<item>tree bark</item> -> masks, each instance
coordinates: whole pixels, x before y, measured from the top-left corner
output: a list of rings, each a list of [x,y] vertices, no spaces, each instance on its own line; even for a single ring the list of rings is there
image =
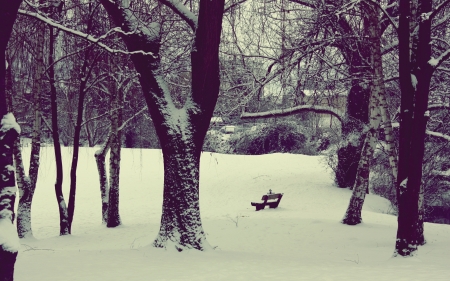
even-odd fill
[[[211,119],[218,96],[220,83],[219,76],[219,61],[218,57],[224,2],[223,0],[214,1],[200,0],[198,21],[196,16],[183,9],[186,15],[181,17],[191,26],[195,33],[194,45],[191,53],[192,71],[192,91],[186,102],[182,108],[176,108],[172,100],[166,84],[161,74],[159,52],[161,46],[159,25],[153,23],[143,28],[136,24],[138,19],[128,9],[125,2],[101,0],[103,5],[113,19],[116,25],[121,27],[125,32],[140,30],[129,35],[121,34],[130,52],[140,50],[153,53],[153,56],[140,54],[135,54],[131,56],[136,69],[140,75],[140,81],[147,104],[161,144],[164,160],[164,191],[163,208],[160,231],[154,243],[154,247],[174,247],[180,251],[186,248],[204,250],[209,248],[201,222],[199,204],[199,162],[202,145]],[[178,9],[162,1],[174,10]]]
[[[337,44],[349,67],[349,75],[352,77],[351,86],[347,99],[346,112],[346,119],[342,125],[342,136],[345,141],[345,145],[338,150],[338,164],[336,168],[336,182],[339,187],[353,187],[355,182],[358,164],[360,160],[362,147],[364,142],[364,137],[362,134],[364,126],[369,123],[369,110],[370,88],[367,80],[372,74],[371,67],[369,62],[370,54],[370,43],[364,38],[359,38],[355,39],[348,39]],[[345,17],[337,17],[336,22],[332,27],[340,33],[352,37],[354,33],[353,29]]]
[[[20,243],[13,225],[14,217],[14,204],[16,197],[16,192],[13,161],[13,149],[14,143],[20,133],[20,129],[11,113],[9,113],[2,116],[0,128],[0,175],[2,180],[0,180],[0,255],[0,280],[13,280],[14,266],[18,251],[20,248]],[[0,61],[4,62],[4,48],[1,56],[3,55],[3,60]],[[6,104],[6,99],[0,102]],[[2,77],[4,82],[4,76]]]
[[[369,183],[370,165],[375,150],[378,137],[378,129],[382,120],[380,112],[380,101],[385,92],[381,53],[380,31],[378,13],[378,8],[375,4],[367,2],[368,3],[361,3],[361,9],[367,16],[367,34],[370,46],[370,61],[372,72],[370,83],[370,102],[369,107],[370,111],[369,124],[369,130],[366,135],[357,172],[356,180],[354,185],[351,199],[342,223],[350,225],[355,225],[362,222],[361,212],[365,197],[366,192],[368,192]]]
[[[109,190],[109,185],[106,170],[106,166],[105,161],[106,155],[110,148],[111,144],[112,136],[110,132],[107,139],[100,149],[95,152],[95,158],[99,175],[100,189],[102,204],[102,223],[105,224],[107,223],[108,214]]]
[[[29,180],[21,179],[18,180],[27,183],[19,186],[24,188],[23,190],[19,190],[19,198],[17,222],[18,232],[20,238],[32,236],[31,223],[31,207],[37,181],[40,162],[41,130],[41,120],[42,116],[41,104],[43,85],[43,74],[44,62],[43,55],[44,51],[45,29],[45,25],[41,23],[37,23],[37,31],[35,75],[33,85],[33,96],[32,101],[34,114],[30,161],[28,176]]]
[[[169,137],[174,138],[171,142],[171,146],[163,145],[164,165],[164,189],[163,210],[160,231],[154,243],[155,247],[167,247],[172,243],[177,250],[181,251],[185,248],[191,248],[203,250],[210,247],[206,242],[205,234],[203,230],[200,216],[199,201],[199,169],[200,155],[192,139],[183,139],[181,134]]]
[[[108,208],[107,227],[115,227],[120,225],[121,221],[119,211],[119,194],[120,172],[121,148],[121,132],[119,129],[120,124],[122,124],[122,118],[123,96],[122,89],[114,85],[115,91],[111,98],[112,100],[111,105],[111,125],[110,158],[109,165],[110,163],[109,172],[110,178],[109,185]]]
[[[14,143],[20,133],[20,129],[12,115],[7,113],[6,82],[6,74],[5,53],[12,29],[21,1],[12,0],[10,1],[3,1],[0,10],[0,115],[2,118],[0,126],[0,173],[3,180],[0,181],[0,241],[2,241],[0,245],[0,280],[5,281],[13,281],[14,267],[17,255],[20,245],[13,223],[15,215],[14,212],[14,204],[16,197],[16,192],[13,162],[13,149]]]
[[[50,80],[50,96],[52,119],[52,136],[54,147],[55,160],[56,166],[56,170],[55,193],[58,204],[58,208],[60,217],[60,235],[66,235],[70,234],[69,224],[68,213],[65,201],[62,190],[63,178],[63,166],[62,161],[61,146],[59,138],[58,117],[57,94],[55,84],[54,61],[54,46],[55,42],[54,33],[53,27],[49,27],[50,30],[49,55],[48,59],[49,63],[49,67],[48,71]]]
[[[412,8],[408,0],[400,0],[399,42],[399,68],[401,92],[401,110],[400,131],[399,166],[397,184],[398,212],[398,226],[396,243],[394,255],[413,256],[417,250],[417,246],[425,243],[423,232],[423,222],[420,218],[420,200],[422,172],[422,164],[424,153],[424,142],[427,122],[429,117],[426,113],[428,104],[429,89],[433,68],[428,62],[431,58],[431,20],[427,17],[418,16],[418,27],[417,48],[412,43],[412,58],[410,58],[410,20]],[[418,15],[425,15],[432,11],[432,0],[419,0]],[[418,80],[416,85],[412,85],[412,74]]]

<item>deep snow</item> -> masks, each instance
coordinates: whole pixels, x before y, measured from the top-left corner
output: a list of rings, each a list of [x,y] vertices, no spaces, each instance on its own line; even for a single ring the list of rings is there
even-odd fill
[[[364,206],[363,217],[364,223],[357,226],[346,226],[339,222],[344,214],[351,194],[349,190],[334,187],[331,175],[319,157],[284,154],[253,156],[223,155],[203,152],[201,166],[200,201],[203,224],[209,242],[216,250],[208,252],[187,251],[179,253],[172,249],[156,249],[149,246],[158,233],[162,202],[163,164],[161,152],[156,150],[122,149],[120,196],[120,209],[123,225],[115,229],[107,229],[101,222],[101,199],[94,155],[96,149],[82,148],[80,152],[77,200],[72,236],[59,237],[58,209],[54,193],[54,163],[53,148],[49,147],[42,150],[39,178],[32,209],[32,223],[35,239],[21,240],[22,246],[16,265],[15,280],[81,280],[275,280],[449,280],[450,225],[425,224],[426,246],[420,247],[417,256],[410,258],[392,257],[396,233],[396,217],[390,214],[389,202],[377,196],[368,195]],[[269,190],[285,193],[279,208],[256,212],[250,204]],[[65,176],[64,183],[67,198],[69,182],[70,148],[63,148]],[[29,157],[29,148],[24,148],[24,158]]]

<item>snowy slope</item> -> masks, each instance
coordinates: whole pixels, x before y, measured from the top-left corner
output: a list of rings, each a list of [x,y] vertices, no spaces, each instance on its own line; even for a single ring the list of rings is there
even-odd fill
[[[162,200],[163,166],[161,151],[155,150],[122,149],[120,211],[124,225],[110,230],[101,224],[101,202],[93,149],[83,148],[80,152],[77,201],[72,237],[59,237],[58,213],[54,191],[54,164],[52,148],[45,148],[42,153],[42,165],[32,211],[33,228],[36,239],[23,240],[16,267],[15,280],[264,280],[446,280],[450,277],[448,248],[450,250],[450,225],[426,224],[425,228],[428,244],[420,248],[415,258],[392,258],[396,232],[396,217],[389,215],[389,202],[377,196],[369,195],[365,204],[363,214],[364,223],[358,226],[346,226],[339,223],[347,206],[351,191],[335,188],[331,176],[319,157],[284,154],[253,156],[226,155],[206,153],[202,154],[200,193],[203,224],[209,242],[217,250],[204,253],[193,251],[179,253],[172,250],[155,249],[149,246],[158,232]],[[249,202],[257,200],[270,189],[285,193],[279,208],[256,212]],[[65,167],[65,188],[69,185],[70,148],[63,148]],[[26,149],[24,157],[30,153]]]

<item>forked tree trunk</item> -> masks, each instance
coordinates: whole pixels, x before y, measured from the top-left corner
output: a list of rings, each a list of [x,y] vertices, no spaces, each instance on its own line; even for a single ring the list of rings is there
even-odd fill
[[[162,147],[165,171],[163,209],[160,231],[154,243],[155,247],[164,247],[173,246],[180,251],[186,248],[204,250],[209,248],[201,222],[199,204],[199,161],[202,146],[218,96],[220,83],[219,76],[219,61],[218,57],[224,4],[224,0],[200,0],[198,19],[177,1],[160,1],[173,10],[185,20],[193,30],[195,34],[194,45],[191,52],[192,72],[192,89],[183,108],[176,108],[162,74],[159,55],[161,33],[159,24],[153,23],[144,27],[129,9],[127,1],[116,1],[100,0],[108,13],[113,19],[116,25],[121,27],[124,32],[122,36],[127,46],[129,51],[139,51],[150,52],[154,55],[135,54],[131,56],[136,69],[140,75],[140,81],[146,101]]]
[[[49,56],[48,58],[49,62],[49,66],[50,90],[51,88],[50,95],[52,119],[52,136],[54,147],[55,160],[56,166],[56,170],[55,193],[58,204],[58,207],[60,219],[60,235],[66,235],[70,234],[69,225],[68,213],[67,208],[63,194],[62,190],[63,178],[63,167],[62,160],[61,147],[59,139],[58,117],[57,94],[55,84],[54,61],[54,47],[55,41],[53,27],[49,27],[50,29]]]
[[[73,151],[71,167],[70,172],[70,187],[68,205],[68,220],[69,234],[71,234],[73,218],[74,216],[76,193],[77,181],[77,171],[79,152],[80,142],[80,138],[82,126],[83,117],[84,101],[86,94],[86,87],[89,74],[87,74],[88,56],[89,50],[86,50],[84,56],[84,61],[81,70],[80,84],[79,89],[77,111],[77,118],[75,126],[74,134]]]
[[[396,243],[394,255],[413,256],[417,250],[417,246],[425,243],[423,232],[423,223],[420,219],[420,199],[422,172],[422,164],[424,153],[424,141],[427,122],[429,117],[427,113],[429,90],[433,68],[428,62],[431,58],[431,18],[421,16],[418,22],[418,33],[417,44],[417,48],[414,47],[412,51],[414,63],[411,63],[410,52],[410,25],[411,11],[410,0],[400,0],[399,41],[399,67],[401,94],[400,146],[399,147],[399,166],[397,182],[398,214],[398,226]],[[432,0],[420,0],[418,15],[428,15],[432,10]],[[417,83],[414,88],[412,84],[411,73],[416,77]]]

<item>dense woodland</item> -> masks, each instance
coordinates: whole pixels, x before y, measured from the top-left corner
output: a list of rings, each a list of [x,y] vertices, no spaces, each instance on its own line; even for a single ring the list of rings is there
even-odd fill
[[[450,0],[211,0],[188,1],[170,0],[73,0],[69,1],[49,0],[25,1],[0,1],[0,59],[6,62],[0,66],[0,114],[3,118],[0,133],[0,163],[2,178],[0,185],[0,280],[12,280],[19,238],[32,237],[31,205],[38,178],[40,150],[42,146],[54,146],[56,167],[55,196],[60,215],[60,235],[70,235],[76,204],[78,154],[80,146],[99,147],[95,156],[99,177],[98,185],[102,200],[102,220],[106,228],[121,225],[119,210],[120,164],[121,147],[162,149],[164,161],[164,187],[161,225],[153,247],[204,250],[209,247],[201,222],[199,204],[199,164],[202,151],[244,154],[259,154],[282,152],[315,155],[322,154],[334,172],[336,187],[354,190],[347,210],[343,210],[343,224],[354,225],[361,223],[361,211],[366,193],[373,192],[389,199],[398,216],[398,228],[394,256],[412,256],[425,241],[423,221],[449,221],[440,216],[450,208],[449,111],[450,4]],[[70,178],[63,178],[61,146],[73,146]],[[24,169],[21,148],[24,144],[32,146],[29,170]],[[69,198],[63,197],[62,186],[70,182]],[[225,134],[224,125],[233,126],[233,135]],[[210,121],[220,116],[220,123]],[[14,201],[18,201],[18,209],[14,210]]]

